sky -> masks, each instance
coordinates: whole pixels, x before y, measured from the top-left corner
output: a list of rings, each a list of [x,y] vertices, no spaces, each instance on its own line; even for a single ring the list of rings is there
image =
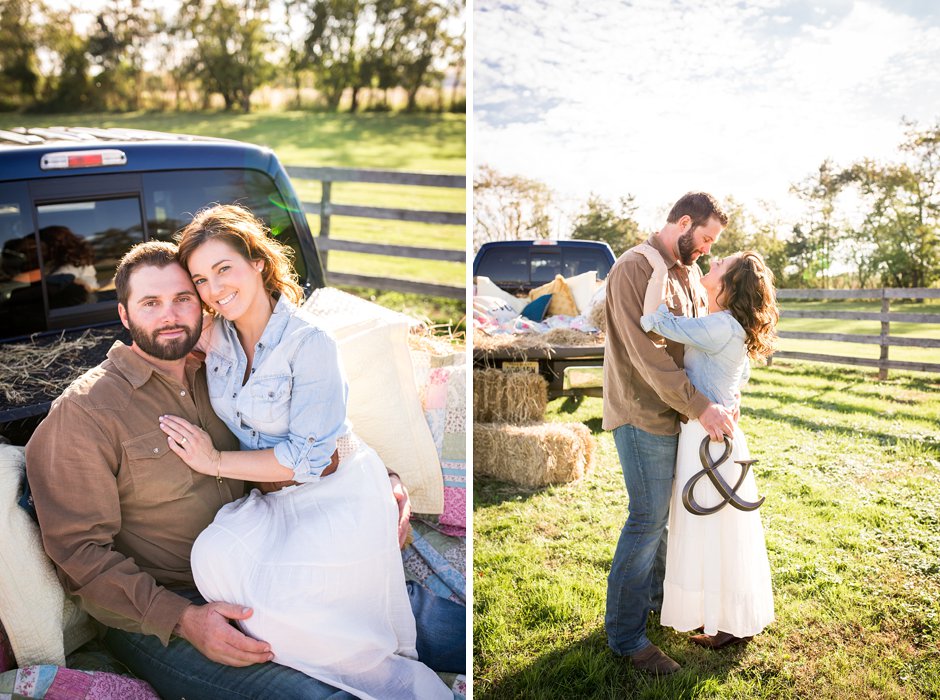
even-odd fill
[[[729,195],[759,216],[775,211],[785,222],[798,219],[802,210],[789,185],[807,179],[827,157],[842,166],[864,158],[896,162],[906,117],[927,128],[940,118],[940,3],[930,0],[600,0],[585,4],[571,0],[476,0],[473,9],[473,83],[472,154],[474,168],[486,163],[501,173],[522,175],[548,183],[571,216],[593,192],[611,202],[632,193],[639,208],[636,217],[644,230],[659,230],[672,203],[687,190],[707,190],[723,200]]]

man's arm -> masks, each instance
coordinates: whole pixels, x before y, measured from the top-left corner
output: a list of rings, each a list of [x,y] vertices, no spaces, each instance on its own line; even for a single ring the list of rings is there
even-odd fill
[[[216,638],[222,636],[230,646],[255,656],[240,665],[269,660],[269,646],[244,636],[225,622],[225,631],[205,620],[197,631],[188,623],[212,612],[163,587],[149,574],[140,570],[135,562],[113,548],[114,540],[121,527],[121,510],[116,475],[120,462],[120,447],[83,408],[66,399],[60,400],[38,428],[26,448],[27,472],[39,519],[45,550],[56,566],[57,572],[67,592],[78,597],[84,609],[105,625],[129,631],[155,635],[166,645],[175,630],[210,658],[226,664],[233,653],[215,654]],[[221,614],[233,613],[233,610],[214,604]],[[243,619],[237,614],[232,614],[232,619]]]
[[[634,258],[625,260],[610,273],[614,279],[608,279],[608,326],[615,324],[637,372],[656,392],[664,402],[682,415],[699,419],[705,429],[715,439],[719,439],[722,433],[732,434],[733,428],[729,412],[721,406],[713,403],[692,385],[684,370],[680,369],[664,349],[647,336],[640,324],[648,283],[653,270],[645,259],[638,255]]]

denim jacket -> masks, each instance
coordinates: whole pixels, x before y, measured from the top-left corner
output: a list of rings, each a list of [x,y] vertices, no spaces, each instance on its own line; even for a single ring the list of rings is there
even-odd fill
[[[749,380],[750,368],[745,342],[746,336],[743,328],[729,311],[725,310],[694,318],[673,315],[664,303],[653,312],[641,318],[641,326],[646,332],[653,331],[666,338],[686,345],[684,363],[686,372],[694,387],[713,401],[729,408],[735,406],[737,389]]]
[[[292,303],[281,296],[255,349],[254,360],[247,382],[242,384],[247,365],[247,357],[238,339],[234,324],[220,317],[216,318],[209,338],[206,361],[209,396],[214,410],[239,440],[244,451],[274,448],[274,455],[280,464],[295,471],[295,481],[315,481],[329,464],[338,438],[351,430],[346,417],[348,386],[339,359],[336,343],[327,332],[313,325]]]

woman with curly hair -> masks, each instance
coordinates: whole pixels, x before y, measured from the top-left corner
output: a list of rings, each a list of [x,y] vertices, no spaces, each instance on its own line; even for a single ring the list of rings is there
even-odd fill
[[[428,698],[451,697],[445,685],[431,669],[417,660],[416,626],[406,587],[399,548],[397,507],[385,466],[377,454],[354,435],[346,415],[348,389],[334,340],[297,307],[304,299],[285,247],[268,235],[264,225],[242,206],[219,205],[200,212],[178,235],[179,260],[187,269],[210,317],[200,342],[205,351],[208,388],[213,409],[240,441],[241,451],[217,452],[205,432],[177,416],[162,416],[161,425],[174,452],[198,473],[259,483],[263,487],[224,507],[194,544],[191,557],[194,578],[203,598],[243,604],[253,609],[251,617],[238,623],[248,635],[269,642],[276,661],[362,698]]]
[[[723,444],[709,441],[707,432],[696,419],[682,425],[679,438],[674,489],[669,518],[669,534],[661,622],[680,631],[700,630],[690,641],[711,649],[748,640],[774,620],[774,609],[769,565],[758,506],[763,501],[758,495],[745,436],[736,424],[733,437]],[[748,380],[751,360],[762,362],[773,353],[779,315],[772,272],[758,253],[749,250],[711,261],[709,272],[700,279],[709,299],[708,314],[697,318],[674,316],[662,302],[667,271],[661,256],[652,246],[642,245],[637,249],[654,265],[641,320],[643,329],[685,345],[684,365],[692,385],[715,402],[735,410],[739,401],[739,387]],[[716,469],[727,488],[723,494],[707,474],[689,482],[707,467]],[[733,491],[736,501],[722,505]]]

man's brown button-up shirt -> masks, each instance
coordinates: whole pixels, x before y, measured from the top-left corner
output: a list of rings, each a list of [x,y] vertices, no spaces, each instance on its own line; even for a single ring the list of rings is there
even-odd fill
[[[44,546],[68,592],[77,596],[85,610],[105,625],[158,636],[166,644],[189,600],[169,590],[175,586],[194,586],[189,557],[195,537],[210,523],[221,506],[243,495],[241,481],[226,480],[220,485],[214,477],[197,474],[169,449],[166,435],[160,429],[158,419],[163,414],[176,414],[207,430],[218,450],[238,450],[238,442],[211,409],[203,370],[196,359],[186,360],[187,387],[166,375],[119,341],[110,349],[107,360],[75,381],[55,403],[26,446],[27,472],[41,526]]]
[[[622,254],[611,269],[607,279],[606,305],[607,327],[604,362],[603,428],[609,430],[628,424],[650,433],[666,435],[679,433],[680,415],[696,419],[711,402],[693,387],[683,368],[684,347],[659,336],[649,337],[640,325],[646,291],[653,268],[644,257],[631,249]],[[666,303],[672,313],[691,317],[707,313],[707,295],[700,283],[701,273],[696,263],[686,267],[679,263],[673,251],[668,250],[655,234],[647,242],[658,250],[668,266],[667,296]]]

